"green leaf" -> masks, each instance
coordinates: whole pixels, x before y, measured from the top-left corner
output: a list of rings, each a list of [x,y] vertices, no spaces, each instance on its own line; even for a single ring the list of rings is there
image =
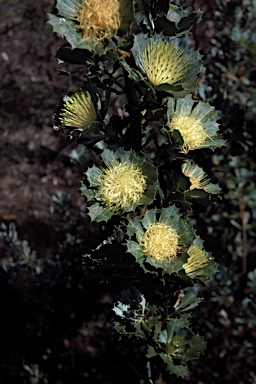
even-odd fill
[[[176,318],[172,318],[168,320],[167,327],[167,336],[166,343],[170,343],[173,337],[173,335],[178,333],[181,327],[181,323],[180,319]]]
[[[160,334],[158,338],[159,343],[163,343],[166,344],[168,339],[167,336],[167,331],[165,328]]]
[[[92,222],[94,221],[99,222],[103,221],[107,222],[113,215],[113,213],[102,206],[98,203],[94,203],[91,207],[88,208],[89,212],[88,214],[90,217]]]
[[[190,343],[191,345],[191,346],[186,352],[186,356],[187,360],[189,360],[197,357],[204,352],[206,344],[203,338],[199,335],[194,335]]]
[[[201,21],[203,12],[199,11],[194,12],[188,16],[185,16],[185,12],[182,8],[171,5],[167,15],[159,16],[154,20],[156,32],[158,33],[162,33],[166,36],[175,36],[180,37],[188,34],[193,26],[197,24]]]
[[[132,240],[127,240],[127,252],[131,253],[134,257],[135,255],[136,260],[146,273],[151,271],[148,271],[144,264],[144,261],[145,257],[138,243]],[[151,273],[155,273],[157,272],[153,272]]]
[[[153,357],[157,355],[153,347],[152,346],[148,346],[148,348],[147,352],[146,357],[149,358]]]
[[[82,195],[86,197],[88,201],[90,201],[94,200],[95,195],[94,194],[92,190],[88,189],[84,183],[82,183],[80,189]]]
[[[155,260],[155,259],[151,257],[147,257],[145,260],[145,262],[156,268],[160,268],[163,269],[162,273],[165,274],[165,273],[170,274],[177,273],[181,270],[183,269],[184,259],[184,257],[180,256],[179,256],[175,258],[170,258],[169,260],[165,261]]]
[[[85,50],[79,49],[72,49],[72,48],[69,43],[64,43],[58,50],[56,56],[59,61],[59,63],[64,62],[72,64],[79,64],[84,65],[89,63],[91,64],[93,63],[90,52]]]
[[[160,353],[160,356],[167,366],[167,370],[168,370],[170,374],[175,374],[176,376],[184,378],[184,377],[188,375],[188,370],[186,366],[182,365],[175,365],[172,359],[169,355],[162,353]]]
[[[185,294],[185,295],[182,299],[180,304],[176,307],[176,311],[181,312],[189,311],[190,310],[195,308],[202,300],[202,299],[196,297],[196,296],[193,292],[189,292]]]

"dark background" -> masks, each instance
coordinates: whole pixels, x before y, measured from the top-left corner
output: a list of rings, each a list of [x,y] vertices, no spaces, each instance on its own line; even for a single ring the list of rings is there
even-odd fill
[[[1,1],[0,32],[0,165],[0,253],[1,257],[0,268],[0,344],[1,360],[0,383],[35,384],[131,383],[142,384],[147,376],[143,348],[129,340],[119,342],[112,325],[112,293],[107,284],[103,283],[99,272],[84,265],[81,258],[84,236],[93,236],[97,228],[89,224],[86,214],[86,203],[78,191],[83,170],[69,157],[76,145],[64,134],[54,131],[52,116],[64,94],[81,86],[79,76],[59,76],[57,70],[56,50],[64,41],[51,33],[51,27],[46,24],[47,14],[53,11],[54,1],[15,0]],[[255,57],[255,45],[247,43],[256,29],[255,23],[245,24],[252,17],[246,10],[239,24],[242,38],[234,40],[234,28],[238,10],[243,10],[245,1],[221,1],[207,2],[193,1],[194,10],[199,7],[205,11],[203,22],[193,30],[194,44],[204,54],[205,66],[200,82],[203,86],[199,97],[206,98],[221,111],[221,130],[228,143],[228,147],[205,155],[205,169],[222,188],[222,200],[216,205],[196,209],[198,232],[205,240],[205,248],[212,252],[219,265],[219,272],[208,288],[201,289],[200,294],[204,299],[193,318],[194,329],[206,338],[207,344],[205,355],[189,364],[191,375],[185,379],[168,378],[165,383],[231,383],[235,384],[256,383],[254,344],[256,320],[255,303],[255,228],[256,208],[255,195],[255,112],[251,106],[255,95],[255,70],[252,64]],[[242,34],[243,30],[248,32],[247,40]]]

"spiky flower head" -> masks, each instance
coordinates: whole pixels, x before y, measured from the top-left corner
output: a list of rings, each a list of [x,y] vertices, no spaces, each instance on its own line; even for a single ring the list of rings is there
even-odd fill
[[[184,96],[194,90],[196,86],[198,73],[199,73],[201,61],[201,57],[198,52],[182,48],[179,45],[182,39],[167,38],[160,34],[149,38],[143,34],[135,35],[134,45],[132,50],[136,63],[142,72],[147,77],[147,81],[154,87],[160,90],[165,90],[179,97]]]
[[[220,147],[224,145],[225,141],[219,138],[218,131],[218,123],[215,121],[218,120],[218,113],[214,108],[207,103],[201,102],[196,103],[193,99],[191,95],[187,95],[185,98],[176,100],[170,97],[167,104],[167,122],[170,132],[178,131],[182,137],[181,152],[186,153],[192,150],[203,148],[208,148],[215,149],[216,147]]]
[[[55,114],[55,122],[57,127],[63,128],[71,131],[71,136],[73,131],[83,132],[89,129],[91,125],[97,121],[97,115],[91,96],[89,92],[84,90],[80,90],[75,92],[70,93],[64,97],[62,103]]]
[[[190,160],[186,160],[182,165],[181,169],[182,169],[183,174],[187,177],[188,177],[191,184],[189,189],[191,190],[196,189],[202,189],[206,192],[212,194],[218,194],[221,190],[217,184],[214,184],[210,183],[205,172],[204,172],[202,168],[201,168],[192,161]]]
[[[101,157],[105,165],[102,167],[96,167],[94,164],[86,173],[90,186],[88,190],[83,184],[82,188],[82,193],[90,200],[96,200],[101,202],[94,204],[89,210],[89,214],[93,220],[99,221],[103,220],[107,221],[113,214],[134,211],[137,206],[145,206],[153,201],[158,188],[157,171],[148,157],[139,157],[131,151],[128,152],[120,149],[115,152],[105,149],[102,154]]]
[[[183,245],[192,243],[194,236],[194,231],[190,224],[182,220],[178,210],[175,206],[172,206],[161,210],[153,209],[147,211],[143,217],[136,217],[130,221],[127,230],[127,234],[131,237],[135,235],[137,241],[129,240],[127,242],[128,251],[135,256],[136,260],[146,272],[153,272],[148,269],[148,264],[156,268],[161,268],[163,273],[172,273],[180,271],[185,260],[181,255]]]
[[[167,42],[161,41],[156,42],[150,41],[147,47],[143,51],[141,55],[141,61],[146,73],[148,79],[150,83],[154,86],[158,86],[162,84],[168,84],[172,85],[184,79],[189,69],[189,62],[186,58],[185,51],[176,46]]]
[[[98,190],[104,205],[111,211],[116,212],[129,210],[131,206],[133,206],[140,200],[144,193],[146,188],[146,177],[143,173],[141,167],[133,163],[120,163],[116,161],[106,168],[102,168],[102,174],[100,184]]]
[[[128,0],[57,0],[58,16],[50,15],[50,23],[54,26],[54,31],[65,36],[73,48],[85,48],[91,50],[96,50],[98,54],[103,48],[102,42],[106,39],[110,39],[116,35],[119,30],[127,30],[133,17],[133,8],[131,2]],[[110,48],[114,48],[111,44]]]
[[[167,260],[171,258],[177,256],[179,235],[178,235],[177,231],[170,226],[159,222],[155,222],[148,227],[145,232],[141,238],[139,243],[142,251],[146,257],[151,257],[156,260]]]

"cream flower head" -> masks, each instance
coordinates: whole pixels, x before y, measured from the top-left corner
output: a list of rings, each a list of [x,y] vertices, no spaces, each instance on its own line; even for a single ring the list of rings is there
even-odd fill
[[[115,152],[105,149],[101,155],[104,165],[101,167],[96,167],[95,165],[86,172],[87,178],[90,184],[90,189],[82,185],[82,193],[90,200],[95,200],[101,203],[95,202],[89,209],[89,214],[92,220],[100,221],[103,220],[107,221],[111,216],[117,213],[120,214],[133,211],[139,206],[144,207],[149,204],[154,200],[156,193],[159,188],[158,179],[158,172],[148,157],[140,157],[131,151],[125,151],[121,148]]]
[[[217,269],[217,265],[214,260],[210,253],[209,253],[204,250],[203,243],[202,239],[200,237],[196,236],[193,242],[187,251],[187,257],[186,261],[183,265],[183,268],[187,276],[193,279],[197,279],[204,283],[207,283],[211,277],[215,274]]]
[[[111,164],[106,169],[102,168],[102,175],[99,187],[99,194],[104,205],[111,211],[115,212],[128,210],[138,202],[144,194],[146,187],[146,177],[143,173],[141,167],[132,163],[122,163],[116,162],[115,164]]]
[[[183,141],[181,146],[181,150],[184,154],[191,150],[203,148],[209,148],[213,149],[221,146],[225,144],[224,140],[220,139],[217,133],[218,129],[218,123],[215,121],[218,120],[218,114],[216,110],[207,103],[201,102],[196,103],[190,94],[184,98],[176,100],[170,97],[167,104],[167,122],[170,132],[179,131]]]
[[[166,208],[148,210],[143,217],[136,217],[129,222],[127,232],[131,238],[135,234],[137,242],[131,239],[127,241],[128,252],[134,255],[137,261],[146,272],[157,273],[149,267],[162,269],[162,273],[176,273],[181,270],[185,260],[181,255],[182,251],[182,246],[186,244],[191,244],[194,238],[194,232],[190,223],[183,221],[178,210],[174,205]]]
[[[62,103],[55,114],[55,118],[56,126],[61,128],[65,128],[72,132],[72,131],[76,131],[83,132],[89,129],[91,125],[97,121],[97,114],[91,96],[89,92],[84,90],[80,90],[69,94],[64,97]]]
[[[133,19],[133,4],[128,0],[57,0],[58,15],[49,14],[49,18],[55,32],[65,36],[73,48],[83,48],[95,51],[99,54],[103,54],[108,49],[114,48],[117,44],[112,42],[105,46],[101,43],[106,39],[110,39],[116,35],[119,30],[126,32],[129,28],[130,23]]]
[[[178,235],[177,231],[170,226],[159,222],[155,222],[148,227],[143,235],[140,240],[140,244],[142,251],[147,257],[151,257],[156,260],[167,260],[171,257],[177,257],[179,235]]]
[[[167,84],[172,85],[184,79],[189,69],[189,62],[186,58],[186,54],[183,50],[176,46],[167,42],[161,41],[156,42],[150,41],[147,47],[143,51],[141,55],[141,61],[147,76],[149,82],[154,86],[158,86],[162,84]]]
[[[142,73],[146,76],[145,81],[149,83],[156,89],[163,90],[178,96],[178,97],[182,97],[194,91],[196,87],[198,75],[201,63],[201,55],[197,52],[181,47],[183,40],[176,38],[168,38],[160,34],[156,34],[149,38],[143,34],[139,34],[135,36],[132,52],[136,63]],[[133,74],[131,70],[131,77]]]
[[[218,194],[221,190],[217,184],[214,184],[210,183],[205,172],[204,172],[202,168],[201,168],[192,161],[190,160],[186,160],[182,165],[181,170],[182,168],[182,173],[187,177],[188,177],[191,184],[189,189],[191,190],[196,189],[202,189],[206,192],[212,194]]]
[[[81,30],[82,35],[85,40],[97,41],[101,41],[114,35],[120,27],[121,23],[120,6],[120,2],[117,0],[62,0],[62,6],[70,20],[75,20],[78,29]]]

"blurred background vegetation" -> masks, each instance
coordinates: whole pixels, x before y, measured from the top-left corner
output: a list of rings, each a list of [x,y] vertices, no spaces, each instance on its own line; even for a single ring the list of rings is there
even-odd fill
[[[57,48],[63,43],[62,39],[52,34],[50,26],[45,23],[54,6],[53,0],[10,0],[1,4],[0,29],[1,50],[0,127],[1,186],[0,191],[0,233],[1,359],[0,384],[84,384],[144,383],[144,351],[130,340],[117,342],[118,338],[114,331],[112,305],[115,282],[112,270],[107,277],[93,267],[84,266],[81,256],[86,248],[86,238],[93,242],[97,235],[97,225],[90,224],[86,214],[86,203],[78,190],[83,171],[82,150],[65,136],[54,132],[52,116],[63,94],[81,87],[79,75],[59,76],[55,56]],[[212,153],[207,151],[197,161],[222,188],[222,199],[209,207],[196,206],[194,219],[200,236],[205,240],[205,249],[212,252],[219,266],[219,271],[208,287],[197,287],[204,300],[195,313],[192,326],[208,341],[205,356],[189,363],[191,376],[181,381],[175,378],[167,383],[192,383],[199,384],[230,383],[235,384],[256,383],[255,355],[256,323],[256,192],[256,163],[255,159],[256,129],[256,4],[255,0],[238,0],[188,1],[176,0],[176,4],[191,10],[201,8],[204,12],[203,20],[193,31],[190,43],[204,55],[204,60],[197,97],[210,102],[220,111],[222,133],[228,145]]]

